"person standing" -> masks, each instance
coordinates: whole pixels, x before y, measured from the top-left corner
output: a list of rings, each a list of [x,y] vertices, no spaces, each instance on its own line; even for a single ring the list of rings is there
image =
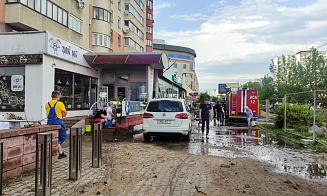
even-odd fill
[[[252,127],[251,124],[251,120],[253,117],[253,113],[251,109],[250,110],[248,106],[246,106],[246,111],[248,126],[249,128]]]
[[[202,134],[204,134],[204,127],[206,124],[206,137],[209,138],[208,133],[209,135],[209,118],[211,122],[212,118],[212,116],[211,109],[212,109],[210,104],[208,104],[208,99],[205,99],[203,104],[200,105],[199,119],[202,120]]]
[[[221,126],[223,125],[223,106],[221,102],[222,101],[219,101],[216,108],[217,112],[217,115],[218,125]]]
[[[107,110],[107,117],[109,117],[108,120],[111,120],[113,122],[114,115],[112,111],[113,107],[114,109],[114,104],[113,103],[109,103],[109,106]]]
[[[60,97],[60,93],[56,91],[53,91],[52,94],[52,100],[48,102],[45,106],[47,114],[48,121],[47,122],[48,125],[61,125],[61,129],[59,130],[58,145],[58,149],[59,155],[58,159],[61,159],[67,157],[62,151],[61,146],[65,140],[67,136],[66,132],[66,128],[64,123],[62,119],[63,117],[67,116],[67,111],[63,103],[59,101]]]

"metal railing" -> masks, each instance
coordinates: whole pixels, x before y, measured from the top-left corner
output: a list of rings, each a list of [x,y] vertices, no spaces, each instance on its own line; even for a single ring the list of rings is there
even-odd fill
[[[82,161],[82,128],[80,127],[74,127],[70,129],[70,147],[69,154],[69,179],[76,180],[78,180],[79,179],[81,175]]]
[[[36,143],[36,163],[35,184],[35,195],[38,196],[46,196],[51,195],[51,191],[52,171],[52,133],[39,133],[37,134]]]
[[[109,105],[110,102],[95,102],[90,108],[89,113],[88,111],[88,116],[93,115],[98,111],[102,109],[104,105],[110,106]]]
[[[97,168],[101,167],[102,163],[102,131],[103,123],[95,123],[93,126],[93,131],[92,148],[92,166]]]

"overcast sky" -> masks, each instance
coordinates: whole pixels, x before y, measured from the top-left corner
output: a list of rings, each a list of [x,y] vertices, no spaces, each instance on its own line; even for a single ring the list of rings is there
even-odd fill
[[[252,79],[252,80],[260,78],[269,73],[269,66],[275,55],[279,56],[293,54],[301,50],[307,50],[313,46],[317,47],[327,42],[327,0],[200,0],[154,0],[154,39],[165,39],[167,44],[178,45],[192,48],[197,52],[196,65],[196,71],[198,75],[200,90],[205,91],[213,88],[217,89],[218,83],[236,83],[239,77],[246,77],[246,79],[240,79],[240,83]],[[321,50],[327,50],[327,45],[318,49]]]

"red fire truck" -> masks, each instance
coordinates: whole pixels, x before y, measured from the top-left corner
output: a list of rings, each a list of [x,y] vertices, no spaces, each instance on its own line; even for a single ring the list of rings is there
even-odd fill
[[[227,105],[226,117],[232,120],[233,119],[246,119],[246,106],[247,106],[252,110],[254,119],[257,119],[259,115],[259,99],[258,90],[255,88],[244,88],[243,90],[239,90],[238,87],[232,87],[228,93],[227,94],[227,100],[226,107]]]

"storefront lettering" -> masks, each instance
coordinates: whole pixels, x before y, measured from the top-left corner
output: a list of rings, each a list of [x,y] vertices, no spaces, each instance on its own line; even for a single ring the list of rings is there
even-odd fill
[[[63,55],[71,55],[73,59],[76,58],[77,58],[78,51],[74,50],[73,51],[70,47],[62,46],[62,51]]]
[[[0,65],[20,65],[25,64],[23,65],[30,64],[42,64],[43,62],[43,55],[41,54],[26,54],[22,55],[4,55],[0,56]]]

